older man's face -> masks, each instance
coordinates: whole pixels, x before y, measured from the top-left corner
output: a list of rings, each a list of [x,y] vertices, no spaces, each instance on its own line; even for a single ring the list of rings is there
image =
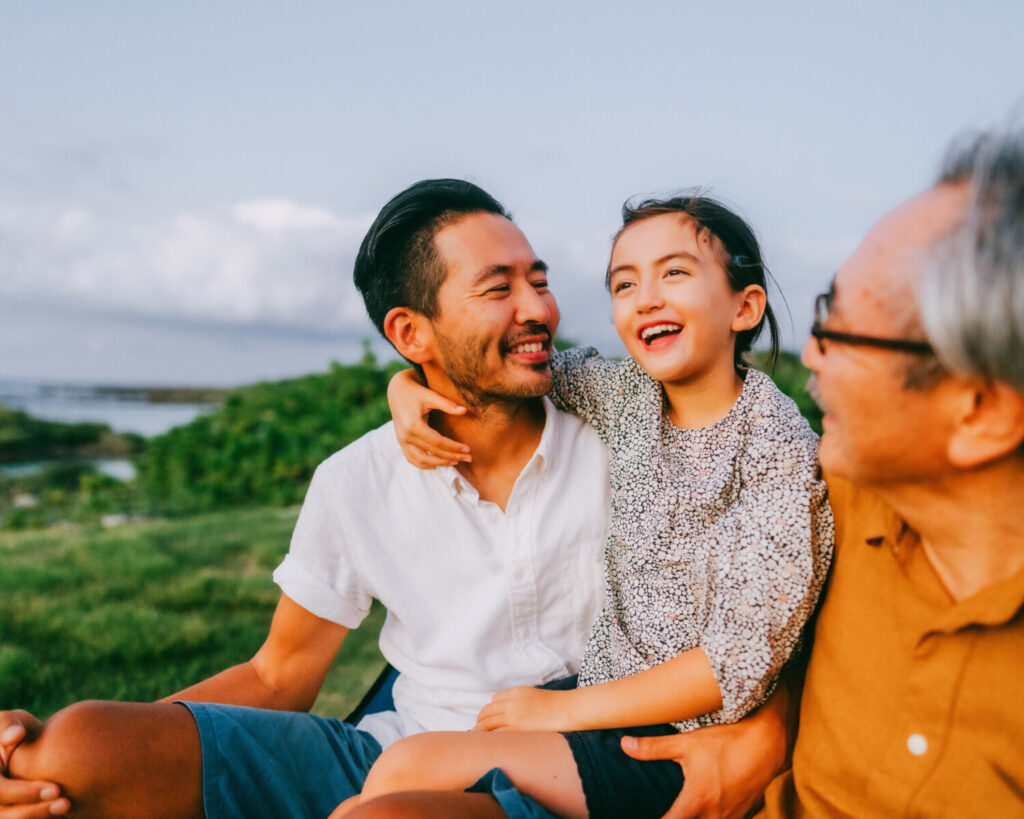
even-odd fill
[[[825,340],[823,354],[814,338],[809,340],[803,351],[804,362],[815,372],[815,394],[825,413],[820,453],[821,464],[832,475],[874,485],[908,482],[937,476],[948,468],[945,457],[950,425],[943,401],[944,381],[924,390],[906,387],[906,353]],[[905,203],[878,223],[836,275],[828,329],[855,334],[885,338],[906,338],[914,315],[913,289],[929,248],[952,227],[963,212],[968,191],[961,186],[939,186]]]

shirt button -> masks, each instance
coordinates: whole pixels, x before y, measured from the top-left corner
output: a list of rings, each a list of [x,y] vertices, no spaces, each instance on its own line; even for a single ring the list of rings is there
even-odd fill
[[[928,751],[928,742],[925,736],[916,733],[911,735],[907,739],[907,747],[910,753],[915,756],[922,756]]]
[[[522,568],[516,568],[513,573],[514,580],[521,582],[526,579],[526,570]]]

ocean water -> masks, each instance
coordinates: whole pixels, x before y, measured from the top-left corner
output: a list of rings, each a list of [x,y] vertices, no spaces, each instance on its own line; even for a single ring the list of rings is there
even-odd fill
[[[83,422],[96,422],[109,425],[115,432],[132,432],[148,438],[189,422],[201,413],[213,409],[209,404],[153,402],[145,400],[142,391],[100,389],[92,385],[46,384],[0,379],[0,405],[16,408],[40,419],[70,423]],[[90,460],[97,470],[120,480],[131,480],[134,476],[134,467],[128,459],[103,459]],[[39,471],[45,467],[45,462],[0,464],[0,473],[12,477]]]
[[[66,422],[97,422],[107,424],[116,432],[129,432],[151,437],[188,422],[211,407],[205,404],[152,402],[144,400],[141,391],[135,392],[127,391],[115,393],[91,385],[47,384],[0,379],[0,404],[22,410],[35,417],[47,420]]]

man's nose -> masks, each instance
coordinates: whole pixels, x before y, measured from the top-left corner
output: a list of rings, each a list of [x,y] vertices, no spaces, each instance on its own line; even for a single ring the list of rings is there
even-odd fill
[[[516,319],[518,324],[534,323],[551,324],[552,310],[548,300],[530,284],[526,284],[517,290]]]
[[[817,339],[813,336],[809,335],[801,353],[801,359],[805,366],[816,372],[820,367],[822,353]]]

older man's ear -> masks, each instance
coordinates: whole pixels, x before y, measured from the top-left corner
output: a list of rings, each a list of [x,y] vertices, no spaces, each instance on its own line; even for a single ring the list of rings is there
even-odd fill
[[[422,365],[433,361],[435,357],[435,336],[431,322],[421,313],[406,307],[394,307],[386,315],[384,321],[384,333],[402,356],[411,362]]]
[[[1012,387],[1002,383],[972,381],[964,381],[958,401],[959,407],[953,434],[949,440],[948,456],[952,465],[965,469],[983,466],[1014,454],[1024,455],[1024,395]]]

